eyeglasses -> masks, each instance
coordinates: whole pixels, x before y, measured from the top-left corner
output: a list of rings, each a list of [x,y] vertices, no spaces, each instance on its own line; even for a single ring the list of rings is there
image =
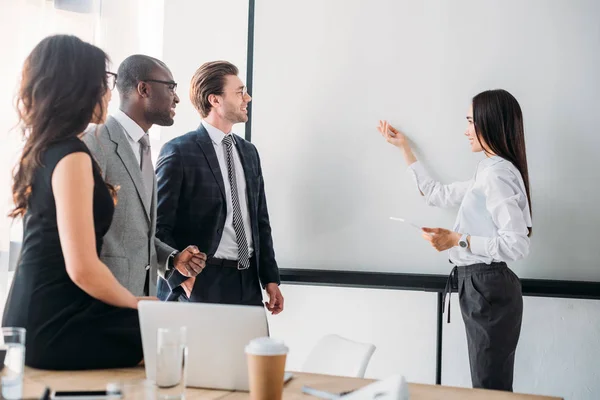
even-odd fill
[[[243,99],[247,94],[248,96],[248,92],[247,87],[244,86],[241,90],[231,91],[231,93],[234,93],[241,96]]]
[[[163,84],[168,85],[169,90],[175,93],[177,88],[177,83],[173,81],[168,81],[149,79],[143,79],[142,82],[152,82],[159,83]]]
[[[109,90],[113,90],[115,87],[116,86],[117,74],[112,72],[106,71],[106,83],[107,87]]]

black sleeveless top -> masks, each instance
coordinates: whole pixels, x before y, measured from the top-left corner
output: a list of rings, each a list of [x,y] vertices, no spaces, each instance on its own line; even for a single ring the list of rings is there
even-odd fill
[[[93,213],[96,242],[96,249],[89,249],[100,254],[102,239],[110,227],[114,211],[113,199],[102,177],[101,172],[86,146],[82,141],[75,137],[52,144],[41,157],[42,165],[34,173],[28,207],[24,220],[23,239],[20,259],[6,304],[2,326],[26,327],[26,364],[34,367],[53,369],[79,369],[133,366],[142,359],[141,344],[137,311],[110,306],[90,296],[76,285],[68,276],[62,251],[57,224],[55,200],[51,182],[55,166],[70,153],[83,152],[92,157],[94,185],[93,202]]]

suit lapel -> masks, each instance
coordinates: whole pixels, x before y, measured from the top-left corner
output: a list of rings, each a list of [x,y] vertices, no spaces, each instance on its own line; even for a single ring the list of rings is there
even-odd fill
[[[132,180],[136,189],[138,196],[143,205],[149,222],[152,220],[150,219],[151,207],[150,200],[146,198],[141,170],[130,144],[128,143],[124,129],[114,118],[109,117],[104,125],[107,127],[110,138],[117,146],[117,150],[116,151]]]
[[[214,147],[213,143],[208,133],[202,124],[197,131],[197,142],[203,152],[209,166],[222,194],[224,200],[226,199],[225,194],[225,190],[223,178],[222,174],[216,153]]]

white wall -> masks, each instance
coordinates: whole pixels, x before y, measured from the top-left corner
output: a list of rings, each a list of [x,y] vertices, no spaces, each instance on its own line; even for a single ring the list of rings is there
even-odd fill
[[[375,344],[377,348],[366,373],[369,378],[382,378],[399,373],[404,374],[410,382],[435,383],[435,361],[437,318],[437,294],[421,292],[295,285],[282,285],[281,289],[285,299],[285,310],[282,314],[269,317],[271,335],[285,341],[290,347],[287,370],[300,370],[311,349],[323,335],[334,333],[354,340]],[[546,395],[563,396],[567,400],[595,400],[600,398],[600,328],[600,301],[525,297],[523,325],[516,357],[514,388],[516,392]],[[443,328],[442,385],[471,387],[465,332],[457,297],[452,294],[452,322],[447,325],[445,314]]]
[[[293,371],[301,370],[303,363],[313,346],[326,334],[338,334],[354,341],[376,344],[377,348],[366,372],[366,377],[375,378],[384,378],[395,373],[404,374],[410,382],[435,383],[436,341],[436,323],[437,297],[435,293],[314,286],[281,285],[281,289],[285,299],[285,311],[277,316],[269,316],[270,333],[273,337],[281,338],[290,348],[286,369]]]
[[[12,169],[18,158],[22,144],[19,130],[12,130],[17,122],[17,117],[14,107],[23,62],[35,45],[46,36],[54,34],[73,34],[85,41],[95,44],[107,52],[112,61],[111,70],[116,71],[119,64],[125,57],[135,53],[142,53],[161,58],[162,54],[164,0],[101,0],[95,0],[93,12],[85,14],[54,9],[52,2],[44,0],[0,0],[0,37],[15,39],[3,41],[2,46],[3,57],[0,66],[0,75],[4,77],[0,82],[0,107],[3,111],[0,115],[0,131],[3,135],[0,150],[0,251],[8,251],[9,240],[21,240],[21,234],[19,222],[9,234],[11,221],[4,217],[12,205],[11,187],[12,183]],[[108,110],[117,109],[119,101],[116,91]]]
[[[142,54],[161,59],[163,54],[164,22],[164,6],[165,0],[102,0],[101,14],[99,19],[95,37],[95,44],[108,53],[112,63],[110,67],[112,72],[117,72],[120,63],[129,56],[135,54]],[[160,146],[161,127],[155,126],[150,129],[151,150],[152,160],[156,160]],[[118,91],[115,90],[108,108],[110,114],[118,109],[120,101]]]
[[[568,400],[594,400],[600,398],[600,313],[600,301],[592,300],[557,299],[530,297],[525,297],[523,322],[521,334],[516,356],[514,387],[515,391],[538,394],[561,396]],[[470,377],[464,326],[460,312],[457,296],[453,295],[452,309],[453,315],[451,324],[444,324],[442,381],[443,385],[462,386],[470,386]]]
[[[191,103],[189,97],[190,82],[194,72],[205,62],[217,60],[227,60],[239,67],[241,80],[245,81],[246,71],[248,2],[244,0],[167,0],[164,21],[164,61],[171,70],[178,85],[177,91],[181,101],[176,110],[175,123],[172,127],[161,129],[161,142],[164,143],[175,137],[196,129],[200,123],[200,116]],[[234,133],[244,136],[244,124],[239,124],[233,127]]]
[[[97,45],[103,48],[109,54],[115,72],[121,62],[127,57],[133,54],[144,54],[158,58],[162,58],[163,48],[163,40],[164,0],[102,0],[101,14],[95,40]]]
[[[0,251],[8,251],[10,236],[10,228],[12,221],[5,217],[12,207],[12,170],[18,159],[22,145],[21,134],[18,129],[13,129],[18,121],[14,106],[20,80],[21,70],[26,57],[42,38],[48,35],[60,33],[75,34],[84,40],[92,41],[94,37],[96,16],[92,14],[76,14],[54,9],[51,3],[44,0],[0,0],[0,36],[2,40],[2,61],[0,65],[0,109],[0,134],[2,138],[0,149]]]

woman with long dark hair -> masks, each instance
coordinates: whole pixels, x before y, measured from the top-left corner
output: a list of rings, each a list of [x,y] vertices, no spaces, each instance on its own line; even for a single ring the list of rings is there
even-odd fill
[[[512,391],[515,352],[520,334],[523,306],[520,280],[505,264],[526,257],[529,251],[532,220],[522,112],[517,100],[505,90],[491,90],[480,93],[473,98],[467,119],[468,127],[464,135],[468,137],[472,152],[485,152],[486,158],[480,162],[472,180],[445,185],[434,181],[414,155],[405,136],[386,121],[380,121],[378,129],[388,142],[400,148],[418,187],[427,204],[440,207],[460,206],[453,231],[439,228],[423,228],[423,235],[437,251],[449,250],[449,258],[454,267],[448,281],[446,293],[457,290],[466,331],[473,387]]]
[[[2,324],[6,326],[23,327],[27,331],[25,364],[37,368],[70,370],[134,366],[143,359],[136,298],[121,285],[99,258],[103,235],[108,231],[114,211],[115,190],[104,182],[100,171],[86,146],[79,138],[90,122],[103,123],[116,76],[106,71],[108,57],[102,50],[73,36],[57,35],[43,39],[33,50],[24,63],[17,105],[25,145],[14,175],[13,194],[15,206],[11,217],[23,217],[24,231],[21,255],[7,301]]]

